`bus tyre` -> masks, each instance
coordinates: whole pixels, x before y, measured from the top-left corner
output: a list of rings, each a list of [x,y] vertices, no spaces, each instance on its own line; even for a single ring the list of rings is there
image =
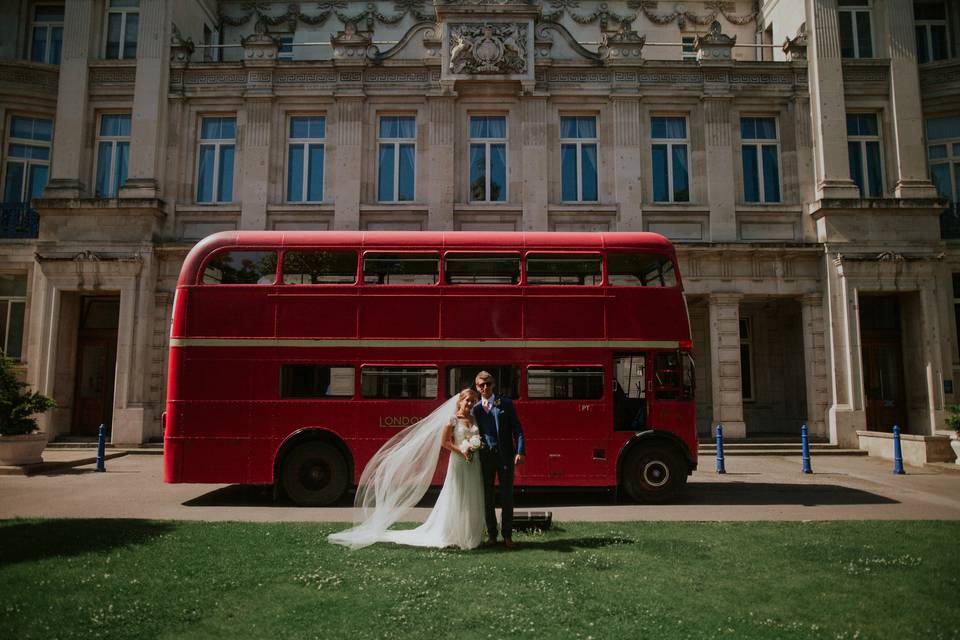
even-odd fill
[[[348,465],[342,454],[333,445],[322,442],[307,442],[297,446],[285,456],[282,469],[282,485],[288,497],[299,506],[326,506],[334,503],[342,496],[348,485]]]
[[[639,502],[656,503],[666,501],[672,497],[686,484],[687,470],[680,455],[671,447],[661,444],[636,447],[628,456],[622,470],[622,485],[629,497],[633,500]]]

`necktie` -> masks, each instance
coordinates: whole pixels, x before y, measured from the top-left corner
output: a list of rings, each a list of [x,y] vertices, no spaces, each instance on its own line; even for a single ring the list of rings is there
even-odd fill
[[[482,404],[485,411],[485,412],[489,413],[491,409],[491,405],[489,401],[490,400],[484,400]]]

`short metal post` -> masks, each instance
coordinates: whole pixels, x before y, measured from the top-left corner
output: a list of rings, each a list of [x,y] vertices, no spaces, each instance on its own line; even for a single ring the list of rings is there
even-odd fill
[[[905,474],[903,464],[900,433],[900,429],[898,425],[893,425],[893,432],[894,454],[894,468],[893,473],[898,475]]]
[[[105,424],[101,424],[98,433],[98,443],[96,461],[96,472],[105,472],[105,452],[106,430]]]
[[[725,468],[724,459],[723,445],[722,424],[718,424],[716,428],[716,472],[719,474],[726,474]]]
[[[812,474],[808,435],[808,428],[806,424],[801,425],[802,455],[802,473],[807,474]]]

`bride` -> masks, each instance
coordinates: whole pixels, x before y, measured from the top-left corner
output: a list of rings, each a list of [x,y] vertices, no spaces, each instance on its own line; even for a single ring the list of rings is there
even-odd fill
[[[478,453],[469,451],[470,438],[480,433],[470,411],[480,396],[474,389],[464,389],[425,418],[395,435],[373,456],[362,473],[355,498],[356,514],[355,527],[328,536],[328,541],[355,549],[379,542],[391,542],[408,545],[441,548],[455,546],[465,550],[480,546],[484,528],[484,511],[482,477]],[[441,447],[450,450],[450,456],[444,483],[434,507],[423,525],[408,530],[392,530],[388,529],[422,498],[430,484]]]

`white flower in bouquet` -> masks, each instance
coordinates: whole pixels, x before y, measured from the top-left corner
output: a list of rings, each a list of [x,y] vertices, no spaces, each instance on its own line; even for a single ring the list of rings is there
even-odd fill
[[[464,455],[468,455],[471,451],[470,443],[466,439],[459,444],[458,448]]]
[[[472,451],[475,451],[480,449],[482,445],[482,441],[478,435],[473,435],[468,439],[469,446]]]

